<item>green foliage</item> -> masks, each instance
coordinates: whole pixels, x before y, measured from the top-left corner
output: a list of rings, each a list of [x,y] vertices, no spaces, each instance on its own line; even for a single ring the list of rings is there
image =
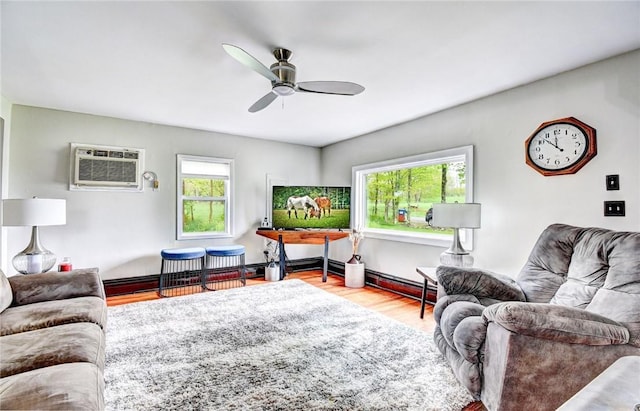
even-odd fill
[[[367,227],[419,232],[432,231],[443,232],[442,230],[429,227],[425,220],[425,214],[434,202],[465,202],[466,185],[464,180],[465,170],[465,162],[452,162],[367,174],[367,192],[368,196],[367,213]],[[399,221],[399,213],[401,209],[406,211],[405,221]]]
[[[195,178],[183,178],[183,196],[202,197],[223,197],[225,194],[225,180],[219,179]]]

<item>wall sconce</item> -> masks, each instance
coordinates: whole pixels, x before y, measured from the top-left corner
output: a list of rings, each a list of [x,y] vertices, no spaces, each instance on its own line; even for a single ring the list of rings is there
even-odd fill
[[[146,180],[150,182],[154,191],[158,189],[159,185],[159,182],[158,182],[156,173],[151,171],[145,171],[142,176]]]

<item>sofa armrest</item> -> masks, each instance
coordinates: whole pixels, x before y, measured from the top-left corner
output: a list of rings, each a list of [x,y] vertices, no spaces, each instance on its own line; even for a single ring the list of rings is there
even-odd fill
[[[487,323],[493,322],[514,333],[544,339],[557,341],[565,343],[589,345],[606,345],[627,344],[629,340],[629,330],[622,324],[597,314],[581,309],[552,304],[538,303],[504,302],[487,307],[483,312],[483,318]]]
[[[485,298],[503,301],[526,301],[525,295],[516,282],[512,278],[499,274],[484,270],[472,268],[465,268],[446,266],[439,266],[436,270],[436,274],[439,286],[442,286],[447,295],[464,294],[469,294],[474,296],[479,299]]]
[[[87,296],[94,296],[105,299],[104,287],[101,279],[98,273],[98,268],[89,268],[87,269],[81,269],[68,272],[54,272],[26,275],[19,275],[8,277],[13,294],[13,306],[24,305],[46,301],[57,300]]]

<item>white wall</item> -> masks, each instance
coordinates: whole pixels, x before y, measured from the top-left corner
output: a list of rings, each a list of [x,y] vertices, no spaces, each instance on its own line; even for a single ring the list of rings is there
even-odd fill
[[[325,147],[322,153],[323,184],[340,184],[351,183],[351,166],[471,144],[475,145],[475,201],[482,203],[482,229],[476,230],[475,265],[514,276],[520,270],[540,232],[549,224],[558,222],[581,226],[596,226],[620,230],[640,231],[640,50],[588,66],[377,132]],[[525,164],[524,141],[542,122],[571,116],[578,118],[597,129],[598,155],[575,175],[544,177]],[[364,238],[360,251],[368,268],[412,279],[420,279],[415,273],[415,266],[435,266],[443,249],[439,248]],[[626,217],[603,217],[604,200],[626,200]],[[605,191],[605,177],[609,174],[620,174],[621,191]],[[350,254],[347,244],[334,252],[333,258],[345,260]]]
[[[265,215],[266,173],[286,179],[292,184],[319,184],[320,149],[188,129],[45,109],[14,105],[12,116],[12,134],[10,149],[8,198],[28,198],[32,196],[67,199],[67,225],[41,228],[41,243],[60,257],[70,256],[74,267],[98,266],[103,279],[131,277],[158,273],[160,269],[160,250],[169,247],[239,243],[247,247],[247,263],[262,262],[265,241],[254,233]],[[231,158],[235,160],[235,239],[175,241],[176,201],[176,153]],[[143,193],[69,191],[69,146],[71,142],[142,148],[146,149],[145,168],[157,173],[160,187],[155,193],[146,185]],[[13,256],[28,244],[30,228],[8,227],[8,256]],[[321,255],[321,249],[311,248],[293,248],[288,254],[293,258]],[[305,163],[305,174],[299,173],[292,164]],[[6,261],[10,272],[16,272]]]
[[[104,279],[139,276],[159,272],[159,250],[166,247],[223,243],[219,241],[175,241],[175,155],[179,153],[235,158],[236,162],[236,241],[247,246],[247,262],[261,262],[264,241],[254,234],[265,212],[265,174],[284,179],[291,184],[351,185],[351,166],[471,144],[475,145],[475,200],[482,203],[482,228],[476,231],[475,265],[512,275],[518,273],[539,233],[551,222],[640,231],[640,50],[390,128],[319,149],[173,127],[22,106],[12,106],[10,146],[8,198],[45,197],[67,199],[68,217],[66,226],[41,228],[42,243],[60,256],[70,256],[75,267],[99,266]],[[146,169],[157,172],[161,190],[139,193],[75,192],[68,191],[69,149],[70,142],[138,147],[146,149]],[[541,122],[573,115],[597,129],[598,155],[574,176],[543,177],[524,163],[524,141]],[[416,265],[436,266],[442,248],[364,238],[360,251],[368,268],[417,281]],[[13,256],[28,244],[29,228],[4,228],[8,235],[8,256]],[[626,200],[627,216],[623,218],[602,217],[604,200]],[[330,258],[346,262],[350,255],[350,243],[344,239],[330,245]],[[287,246],[289,258],[322,255],[321,246]],[[621,191],[605,191],[606,174],[620,174]],[[304,176],[288,165],[293,157],[309,166]]]

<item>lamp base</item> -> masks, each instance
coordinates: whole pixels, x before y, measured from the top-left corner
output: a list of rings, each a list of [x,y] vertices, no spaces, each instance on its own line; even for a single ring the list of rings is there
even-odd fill
[[[57,259],[55,255],[50,252],[46,251],[41,254],[30,254],[20,253],[13,258],[12,263],[14,267],[19,273],[26,274],[33,274],[47,272],[55,265]]]
[[[474,259],[470,254],[455,254],[444,251],[440,256],[440,264],[442,265],[458,267],[473,267]]]
[[[40,244],[39,235],[39,231],[37,226],[33,226],[31,240],[28,246],[13,258],[12,263],[15,269],[22,274],[33,274],[47,272],[55,265],[57,258],[52,252],[46,249]]]

